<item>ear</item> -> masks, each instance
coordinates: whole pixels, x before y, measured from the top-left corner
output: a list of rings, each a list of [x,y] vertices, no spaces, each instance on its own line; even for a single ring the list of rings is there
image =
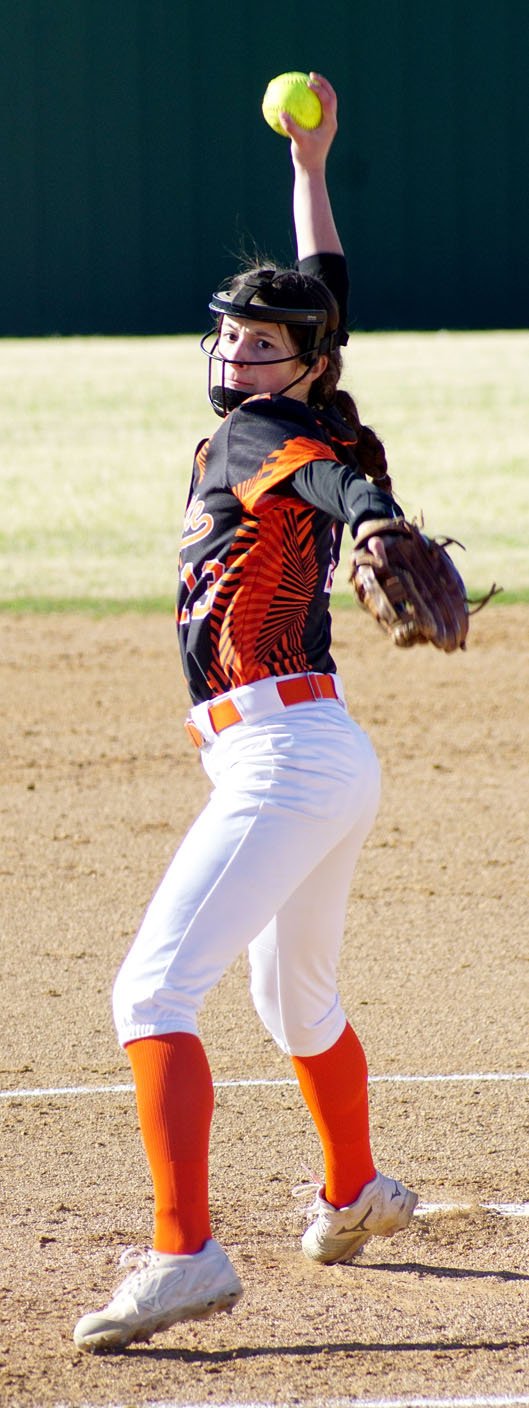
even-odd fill
[[[329,361],[328,355],[322,354],[317,358],[317,360],[310,369],[309,367],[308,376],[311,382],[313,382],[319,378],[325,371]]]

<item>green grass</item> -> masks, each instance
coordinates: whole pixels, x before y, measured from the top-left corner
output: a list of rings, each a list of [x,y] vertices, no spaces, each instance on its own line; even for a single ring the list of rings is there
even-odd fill
[[[179,536],[194,446],[218,424],[206,398],[207,365],[194,337],[134,339],[61,339],[0,342],[0,609],[170,610],[175,591]],[[529,600],[529,561],[526,526],[529,519],[529,399],[527,393],[529,332],[352,335],[347,351],[344,382],[355,394],[363,419],[374,426],[386,444],[396,495],[408,516],[423,514],[427,532],[452,535],[467,546],[452,552],[472,596],[486,590],[494,579],[505,588],[500,601]],[[349,600],[346,545],[336,580],[336,601]]]

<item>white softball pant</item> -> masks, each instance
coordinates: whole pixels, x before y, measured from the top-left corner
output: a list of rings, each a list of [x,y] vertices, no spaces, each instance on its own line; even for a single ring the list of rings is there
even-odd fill
[[[328,1049],[340,1037],[346,1021],[336,989],[336,973],[349,889],[358,854],[377,814],[380,790],[379,764],[370,741],[338,700],[320,700],[284,708],[272,679],[231,692],[230,698],[244,706],[244,720],[207,739],[201,758],[214,787],[209,801],[185,837],[149,907],[135,941],[117,977],[114,990],[114,1015],[120,1043],[177,1030],[197,1034],[197,1018],[205,996],[241,952],[249,950],[252,998],[260,1018],[283,1052],[308,1057]],[[207,705],[191,710],[191,718],[203,729]]]

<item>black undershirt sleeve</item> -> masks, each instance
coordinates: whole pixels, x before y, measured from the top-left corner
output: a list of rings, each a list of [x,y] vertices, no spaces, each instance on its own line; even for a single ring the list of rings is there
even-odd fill
[[[291,483],[301,498],[327,513],[330,517],[348,524],[353,536],[363,519],[397,517],[401,512],[393,498],[374,484],[361,477],[350,466],[338,464],[334,461],[318,460],[304,465],[291,476]]]
[[[329,253],[321,252],[297,261],[300,272],[320,279],[332,293],[338,304],[340,315],[340,329],[345,343],[347,339],[349,280],[345,256],[338,253]]]

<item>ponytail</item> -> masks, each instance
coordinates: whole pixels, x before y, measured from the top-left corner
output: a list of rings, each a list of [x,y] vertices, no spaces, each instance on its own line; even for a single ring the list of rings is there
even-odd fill
[[[388,468],[384,445],[373,429],[361,422],[356,404],[352,396],[346,391],[337,387],[342,370],[342,356],[338,349],[330,354],[326,369],[312,386],[309,401],[314,410],[320,408],[330,414],[334,410],[343,422],[355,431],[355,443],[352,447],[353,460],[367,476],[375,482],[377,486],[388,494],[392,494],[392,483]]]

